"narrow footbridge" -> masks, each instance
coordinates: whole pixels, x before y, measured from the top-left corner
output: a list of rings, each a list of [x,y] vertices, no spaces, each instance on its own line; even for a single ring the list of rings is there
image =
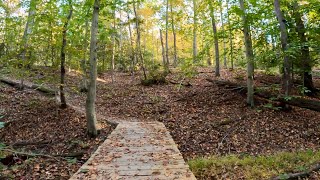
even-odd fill
[[[112,179],[121,180],[131,179],[136,180],[172,180],[177,179],[195,180],[195,177],[184,160],[175,143],[163,123],[159,122],[119,122],[119,123],[115,130],[111,133],[107,139],[81,168],[72,176],[70,180],[88,179],[93,180],[97,179],[102,180]]]

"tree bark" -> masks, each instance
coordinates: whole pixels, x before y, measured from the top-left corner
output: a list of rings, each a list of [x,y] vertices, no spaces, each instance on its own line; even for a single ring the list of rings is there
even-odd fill
[[[82,81],[80,85],[80,91],[82,92],[86,92],[88,91],[87,76],[86,64],[87,60],[86,61],[87,57],[86,58],[87,52],[88,43],[87,38],[88,40],[89,23],[88,20],[86,20],[85,27],[85,35],[84,39],[83,54],[83,60],[81,62],[82,74],[83,72],[82,77]]]
[[[70,20],[72,16],[73,9],[72,8],[72,3],[73,2],[69,1],[69,5],[70,7],[66,22],[64,23],[62,35],[62,39],[61,54],[61,69],[60,86],[60,106],[62,108],[66,108],[67,106],[65,95],[64,87],[65,85],[65,65],[66,55],[65,50],[67,43],[67,37],[66,39],[67,34],[68,26]]]
[[[168,39],[168,23],[169,9],[168,11],[169,7],[169,0],[166,0],[166,33],[165,31],[166,35],[165,33],[166,38],[165,36],[166,40],[166,55],[165,53],[166,57],[166,65],[165,67],[167,71],[169,68],[169,47],[168,42],[169,44]]]
[[[285,22],[287,22],[286,21],[280,8],[280,4],[279,0],[274,0],[274,7],[276,16],[280,26],[280,32],[281,37],[280,37],[282,48],[282,50],[284,54],[284,60],[283,65],[284,63],[283,85],[283,89],[285,93],[286,96],[289,96],[290,94],[292,84],[292,80],[290,76],[291,70],[291,65],[292,63],[287,53],[288,47],[288,34]]]
[[[229,0],[227,0],[227,20],[229,31],[229,35],[230,51],[230,56],[231,70],[235,69],[234,68],[234,64],[233,53],[233,45],[232,30],[230,21],[229,8]]]
[[[166,65],[166,61],[165,52],[163,40],[162,31],[160,28],[159,32],[160,30],[160,38],[162,50],[162,56],[164,68]]]
[[[135,50],[132,36],[132,32],[130,20],[130,15],[131,14],[127,13],[128,22],[129,34],[130,38],[131,50],[131,70],[132,80],[134,80],[134,70],[135,72],[134,68],[136,60],[136,54]],[[129,10],[129,4],[127,5],[128,7]]]
[[[198,54],[197,49],[197,7],[196,0],[193,0],[193,62],[196,63],[197,61],[197,52]]]
[[[248,93],[247,94],[247,103],[252,107],[254,107],[254,84],[253,80],[254,72],[254,56],[253,52],[251,36],[250,31],[250,27],[248,23],[245,6],[244,4],[244,0],[239,0],[240,6],[240,8],[243,12],[242,19],[243,25],[243,29],[245,45],[246,49],[247,67],[247,89]]]
[[[173,11],[173,7],[172,2],[170,7],[171,15],[171,20],[172,30],[174,41],[174,63],[173,61],[174,66],[177,66],[177,50],[176,39],[176,35],[174,21]]]
[[[21,57],[23,66],[24,66],[28,63],[25,62],[26,58],[26,56],[28,45],[28,41],[29,35],[30,35],[32,31],[32,27],[34,23],[34,19],[36,11],[36,0],[30,0],[29,10],[26,25],[24,31],[24,33],[22,39],[22,48]],[[24,78],[22,76],[21,78],[21,84],[20,89],[23,89]]]
[[[313,83],[312,72],[312,64],[309,49],[309,47],[306,35],[306,31],[303,20],[302,19],[302,15],[299,11],[299,6],[297,1],[295,1],[293,6],[294,10],[294,15],[296,24],[296,28],[300,42],[301,52],[301,61],[303,68],[303,75],[302,73],[303,80],[303,84],[310,92],[306,94],[312,95],[316,93],[316,90]]]
[[[219,44],[217,31],[215,18],[213,6],[212,1],[209,1],[210,14],[212,23],[212,27],[214,36],[215,58],[215,76],[218,77],[220,76],[220,64],[219,57],[220,59],[219,52]]]
[[[227,68],[227,64],[226,49],[225,51],[226,47],[225,34],[224,22],[223,13],[223,1],[221,0],[220,8],[221,24],[222,35],[223,37],[222,36],[223,44],[223,50],[224,68]]]
[[[95,106],[96,94],[96,90],[97,68],[97,42],[98,24],[98,20],[99,14],[100,4],[99,0],[95,0],[94,2],[93,13],[91,29],[91,33],[90,52],[90,80],[86,102],[86,108],[87,128],[88,134],[93,137],[97,136],[98,133],[96,123],[97,122],[96,117]]]
[[[143,72],[144,79],[146,80],[147,78],[145,67],[144,61],[141,49],[141,40],[140,36],[141,38],[139,23],[140,25],[139,21],[139,17],[137,13],[135,2],[133,2],[133,6],[135,17],[136,28],[137,34],[137,46],[136,48],[139,53],[140,61],[141,61],[141,65]],[[139,9],[139,5],[138,3],[138,7]]]
[[[111,75],[112,83],[116,82],[115,81],[115,77],[114,73],[115,69],[115,52],[116,48],[115,50],[116,42],[116,34],[115,36],[116,30],[116,8],[114,7],[113,16],[113,27],[112,42],[112,55],[111,66],[112,70]],[[114,0],[114,5],[115,7],[116,6],[116,2]]]

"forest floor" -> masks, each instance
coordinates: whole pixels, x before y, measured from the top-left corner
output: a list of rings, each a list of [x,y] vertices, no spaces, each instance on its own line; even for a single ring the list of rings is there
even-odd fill
[[[67,179],[81,167],[95,150],[106,138],[113,128],[113,127],[102,121],[98,124],[102,131],[97,138],[91,138],[86,135],[86,122],[84,114],[80,114],[69,108],[61,110],[53,98],[48,98],[32,90],[19,91],[13,88],[0,83],[0,119],[2,128],[0,128],[0,179]]]
[[[220,78],[215,78],[210,69],[206,68],[201,68],[195,77],[185,80],[179,72],[175,72],[166,77],[172,82],[179,82],[183,79],[184,85],[188,82],[193,86],[186,86],[170,83],[158,85],[146,86],[141,85],[138,76],[133,81],[129,73],[115,73],[115,83],[111,83],[111,73],[101,74],[98,79],[97,96],[97,112],[104,116],[116,119],[138,119],[142,121],[159,121],[165,124],[178,146],[185,159],[190,160],[200,157],[207,157],[234,154],[238,156],[247,156],[270,155],[281,152],[317,151],[320,147],[320,112],[294,107],[289,111],[284,111],[256,98],[256,108],[249,108],[245,102],[246,96],[236,91],[227,90],[207,81],[206,78],[222,80],[227,80],[241,84],[245,83],[245,72],[241,70],[223,70]],[[14,143],[20,140],[27,140],[34,139],[36,134],[50,137],[53,133],[43,134],[39,132],[51,132],[54,127],[65,132],[64,136],[70,137],[69,140],[79,136],[80,142],[98,144],[112,129],[106,125],[105,130],[96,141],[92,142],[85,138],[85,121],[83,116],[77,115],[70,109],[63,111],[46,101],[32,100],[31,92],[20,92],[10,88],[1,86],[1,91],[6,101],[0,105],[10,109],[6,114],[16,114],[21,119],[30,120],[30,124],[36,124],[38,128],[31,128],[19,121],[15,121],[16,125],[9,129],[10,126],[1,129],[1,136],[5,143]],[[72,71],[68,73],[66,82],[68,100],[74,105],[84,107],[85,93],[79,93],[78,88],[81,78],[78,72]],[[42,84],[56,88],[59,72],[43,68],[34,70],[27,79],[36,83]],[[275,91],[279,91],[281,79],[275,76],[258,73],[255,77],[255,85],[262,87],[267,86]],[[235,172],[223,172],[213,175],[213,173],[206,175],[194,173],[199,178],[214,178],[233,177],[232,173],[239,173],[236,169]],[[73,117],[66,126],[59,118],[65,118],[69,112],[68,117]],[[320,89],[320,76],[314,78],[315,85]],[[22,104],[33,102],[35,108],[27,109],[29,105]],[[49,149],[45,153],[55,154],[56,148]],[[49,120],[54,126],[49,123],[40,121],[40,118]],[[48,116],[38,116],[45,112],[50,112]],[[75,169],[80,164],[76,163],[71,165]],[[65,162],[58,165],[64,166],[69,163]],[[298,94],[299,88],[296,88],[294,92]],[[46,139],[39,136],[38,140]],[[17,170],[25,175],[28,173]],[[58,142],[57,146],[64,146]],[[27,114],[27,118],[21,116]],[[44,102],[49,104],[40,105]],[[65,126],[63,129],[58,126]],[[32,131],[33,135],[28,135]],[[55,134],[55,138],[60,137]]]

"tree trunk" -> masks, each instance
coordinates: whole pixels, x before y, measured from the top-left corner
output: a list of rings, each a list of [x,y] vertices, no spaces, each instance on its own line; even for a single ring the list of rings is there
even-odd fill
[[[226,48],[225,33],[224,25],[223,12],[223,1],[221,0],[220,8],[221,24],[222,35],[223,37],[222,36],[223,44],[223,54],[224,64],[224,68],[227,68],[227,61],[226,52]]]
[[[314,94],[316,90],[313,83],[312,72],[312,65],[309,49],[308,43],[306,35],[306,31],[303,20],[302,19],[302,15],[299,11],[299,6],[297,1],[295,1],[293,6],[294,10],[294,14],[296,25],[296,27],[301,46],[301,61],[303,68],[303,81],[304,87],[306,87],[310,92],[306,94],[312,95]]]
[[[208,46],[206,51],[207,55],[207,65],[210,66],[212,65],[210,52],[210,48]]]
[[[246,10],[244,4],[244,0],[239,0],[241,10],[243,11],[242,19],[243,23],[243,27],[245,46],[246,50],[247,66],[247,92],[248,90],[247,97],[247,102],[252,108],[254,105],[254,84],[253,80],[254,72],[254,58],[252,44],[251,36],[250,31],[250,27],[247,20]]]
[[[86,92],[88,91],[87,78],[87,72],[86,68],[87,56],[86,58],[87,52],[88,43],[87,38],[88,40],[89,23],[87,19],[85,25],[85,35],[84,39],[83,54],[83,58],[81,62],[82,74],[83,72],[82,77],[82,81],[80,85],[80,91],[82,92]]]
[[[281,10],[279,0],[274,0],[274,3],[275,13],[277,17],[278,21],[280,25],[280,30],[281,34],[280,41],[281,39],[282,50],[284,54],[284,63],[283,85],[283,89],[285,93],[286,96],[289,96],[290,94],[292,84],[292,80],[290,76],[291,70],[291,65],[292,63],[287,53],[288,47],[288,34],[285,22],[287,21],[285,20]]]
[[[32,27],[34,23],[34,19],[36,10],[36,0],[30,0],[29,10],[26,25],[24,31],[24,33],[22,39],[22,51],[20,56],[21,56],[23,66],[24,66],[28,63],[25,62],[26,58],[26,56],[28,45],[28,41],[29,35],[30,35],[32,31]],[[23,89],[24,78],[22,76],[21,78],[21,84],[20,89]]]
[[[193,62],[196,63],[197,61],[197,9],[196,0],[193,0]]]
[[[115,52],[116,48],[115,50],[116,42],[116,33],[115,35],[116,31],[115,33],[116,29],[116,8],[114,7],[113,18],[113,31],[114,31],[112,35],[112,55],[111,66],[112,70],[111,75],[112,83],[116,82],[115,81],[115,77],[114,73],[115,69]],[[115,7],[116,6],[116,2],[114,0],[114,5]]]
[[[229,36],[230,50],[230,54],[231,70],[235,69],[234,68],[234,64],[233,53],[233,45],[232,30],[230,21],[229,12],[229,1],[227,0],[227,19],[229,31]]]
[[[96,116],[95,107],[96,93],[96,89],[97,69],[97,41],[98,25],[99,9],[100,7],[99,0],[95,0],[94,3],[92,22],[91,28],[91,32],[90,53],[90,80],[89,84],[87,97],[86,102],[86,108],[87,128],[88,134],[93,137],[97,136],[98,132],[97,133],[96,121],[97,123]]]
[[[172,2],[170,7],[171,15],[171,22],[173,35],[174,41],[174,61],[173,63],[175,67],[177,64],[177,50],[176,39],[176,35],[174,22],[173,11],[173,7]]]
[[[160,36],[162,51],[162,56],[164,68],[166,65],[166,61],[165,52],[163,40],[162,31],[160,28]]]
[[[62,38],[61,55],[61,70],[60,87],[60,98],[61,108],[66,108],[67,106],[65,95],[64,87],[65,85],[65,65],[66,55],[65,50],[67,43],[67,39],[66,39],[68,27],[69,22],[72,16],[72,13],[73,11],[71,2],[69,2],[70,7],[66,22],[65,22],[63,27]]]
[[[137,34],[137,48],[136,46],[138,53],[139,51],[140,62],[141,60],[141,65],[143,72],[144,78],[146,81],[147,77],[145,67],[143,56],[141,50],[141,43],[140,32],[139,23],[140,25],[139,20],[139,16],[138,16],[135,4],[135,2],[133,2],[133,5],[135,17],[136,28]],[[138,3],[138,7],[139,9],[139,5]]]
[[[166,0],[166,65],[165,67],[168,71],[169,67],[169,52],[168,37],[168,18],[169,12],[168,14],[169,4],[169,0]]]
[[[136,60],[136,54],[135,50],[132,36],[132,32],[130,20],[130,15],[131,14],[127,13],[128,22],[129,32],[130,39],[131,49],[131,68],[132,82],[134,79],[134,70],[135,72],[134,68]],[[129,10],[129,4],[127,5],[128,7]]]
[[[122,36],[122,11],[120,7],[119,9],[119,13],[120,15],[119,22],[120,20],[119,25],[119,62],[122,66],[123,62],[122,55],[123,52],[121,51],[123,51],[122,46],[122,42],[123,44],[122,39],[123,39]],[[124,67],[123,68],[124,70]]]
[[[209,2],[210,13],[212,24],[213,31],[214,35],[215,57],[215,76],[218,77],[220,76],[220,64],[219,57],[220,59],[219,52],[219,44],[217,31],[215,18],[214,13],[214,11],[212,1]]]

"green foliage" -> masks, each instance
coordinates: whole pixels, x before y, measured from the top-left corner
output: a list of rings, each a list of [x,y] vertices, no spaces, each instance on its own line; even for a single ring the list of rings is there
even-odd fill
[[[166,76],[167,76],[169,72],[164,68],[163,70],[162,67],[160,64],[155,64],[150,67],[147,75],[147,79],[143,79],[141,80],[141,84],[145,86],[148,86],[156,84],[165,84],[166,82]]]
[[[269,104],[264,104],[263,107],[266,108],[274,110],[279,110],[282,108],[280,107],[276,107],[271,103],[267,103]]]
[[[284,178],[287,173],[300,171],[304,170],[320,161],[320,151],[315,151],[307,150],[309,151],[291,152],[281,152],[276,154],[270,155],[261,155],[257,156],[245,155],[235,155],[219,156],[215,156],[208,158],[199,158],[191,160],[188,163],[191,169],[196,176],[200,179],[209,179],[216,178],[218,179],[228,172],[228,178],[235,179],[241,175],[242,175],[247,179],[268,179],[274,176],[282,174]]]
[[[179,68],[182,73],[183,78],[193,78],[196,74],[197,76],[197,73],[195,65],[193,64],[193,60],[190,58],[186,58],[179,66]]]
[[[7,123],[3,122],[0,122],[0,129],[5,127],[5,124]],[[1,116],[0,118],[1,120]]]
[[[77,162],[77,158],[66,158],[66,159],[69,165],[70,164],[73,165],[71,164],[76,164]]]
[[[303,95],[307,93],[310,93],[311,92],[308,88],[303,86],[304,85],[298,85],[299,92],[302,96]]]

